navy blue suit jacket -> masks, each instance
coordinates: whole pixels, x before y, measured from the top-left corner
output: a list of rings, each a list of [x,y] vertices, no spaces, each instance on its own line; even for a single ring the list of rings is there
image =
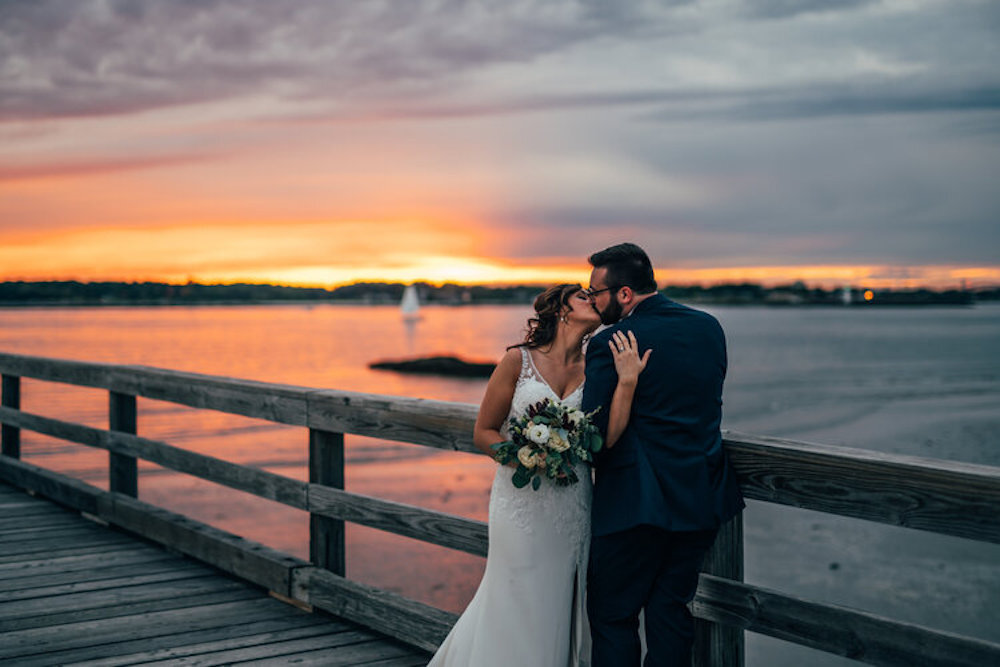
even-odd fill
[[[648,523],[672,531],[706,530],[718,527],[745,506],[724,450],[720,431],[723,384],[727,367],[725,336],[720,325],[712,315],[681,305],[657,294],[640,302],[627,318],[594,336],[587,349],[583,409],[588,412],[600,407],[594,422],[606,434],[610,402],[618,379],[608,342],[614,330],[634,331],[641,352],[653,348],[647,367],[639,376],[628,426],[614,447],[597,454],[592,520],[593,536],[606,535]]]

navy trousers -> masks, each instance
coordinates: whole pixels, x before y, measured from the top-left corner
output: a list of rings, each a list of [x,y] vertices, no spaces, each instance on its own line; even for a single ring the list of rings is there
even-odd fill
[[[655,526],[642,525],[621,532],[593,538],[591,546],[588,579],[587,602],[593,642],[591,667],[638,667],[641,659],[641,647],[638,631],[640,610],[645,610],[645,629],[647,653],[644,667],[690,667],[694,622],[686,604],[694,598],[700,569],[705,555],[715,540],[717,529],[692,532],[671,532]]]

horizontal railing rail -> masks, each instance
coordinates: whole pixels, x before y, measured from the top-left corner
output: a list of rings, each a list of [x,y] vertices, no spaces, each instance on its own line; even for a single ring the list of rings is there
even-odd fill
[[[470,439],[477,408],[468,404],[299,387],[136,366],[88,363],[0,353],[4,394],[0,409],[5,455],[0,474],[15,483],[45,487],[54,498],[150,537],[140,516],[161,516],[154,537],[176,548],[185,530],[173,535],[163,526],[182,525],[195,535],[199,557],[286,595],[365,623],[424,648],[434,648],[455,618],[451,614],[343,579],[344,520],[478,555],[487,553],[487,532],[484,522],[343,491],[343,433],[479,454]],[[981,541],[1000,543],[1000,468],[731,433],[723,441],[746,498]],[[702,578],[692,610],[704,622],[695,658],[700,665],[742,664],[742,630],[747,629],[879,665],[984,664],[984,659],[1000,660],[1000,645],[875,616],[863,611],[809,601],[742,582],[742,529],[738,520],[721,531]],[[278,561],[266,577],[247,576],[232,564],[231,544],[253,544],[173,514],[135,501],[136,458],[311,512],[311,563]],[[203,455],[135,434],[135,400],[137,396],[308,428],[310,432],[310,483]],[[20,429],[110,451],[112,491],[106,492],[18,461]],[[20,377],[103,389],[110,391],[110,429],[98,429],[20,410]],[[216,558],[210,543],[227,545]],[[252,545],[251,553],[270,553],[260,545]]]

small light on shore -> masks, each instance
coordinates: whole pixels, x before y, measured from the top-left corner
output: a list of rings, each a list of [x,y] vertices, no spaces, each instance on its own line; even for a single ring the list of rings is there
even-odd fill
[[[866,302],[867,301],[872,301],[874,297],[874,292],[871,290],[866,290],[863,295]]]

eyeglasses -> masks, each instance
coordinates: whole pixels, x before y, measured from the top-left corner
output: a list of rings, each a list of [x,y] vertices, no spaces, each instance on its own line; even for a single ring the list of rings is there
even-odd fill
[[[617,286],[610,286],[595,290],[591,288],[584,290],[586,295],[591,298],[599,294],[607,291],[621,289]]]

